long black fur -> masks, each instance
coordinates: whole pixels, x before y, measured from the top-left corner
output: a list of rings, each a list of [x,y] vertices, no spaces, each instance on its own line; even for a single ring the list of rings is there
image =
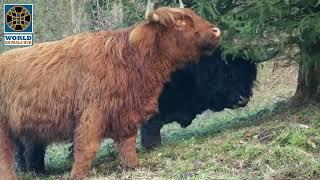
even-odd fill
[[[142,140],[141,141],[144,147],[149,148],[157,146],[161,144],[160,128],[164,125],[174,121],[178,122],[182,127],[186,127],[191,124],[196,115],[208,109],[215,111],[220,111],[226,108],[236,108],[246,106],[252,94],[252,90],[257,74],[257,69],[255,64],[248,60],[241,58],[235,58],[230,55],[223,58],[221,49],[217,49],[214,54],[201,60],[199,64],[195,65],[190,65],[184,69],[173,74],[171,78],[171,82],[166,84],[165,88],[159,99],[159,113],[155,115],[152,119],[142,126],[141,131]]]

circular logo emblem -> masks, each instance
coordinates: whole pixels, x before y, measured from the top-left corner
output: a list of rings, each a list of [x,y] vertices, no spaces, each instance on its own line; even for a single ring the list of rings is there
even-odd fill
[[[29,11],[24,7],[20,6],[15,6],[10,9],[9,10],[6,15],[6,22],[9,28],[15,31],[22,31],[27,29],[31,23],[31,15]]]

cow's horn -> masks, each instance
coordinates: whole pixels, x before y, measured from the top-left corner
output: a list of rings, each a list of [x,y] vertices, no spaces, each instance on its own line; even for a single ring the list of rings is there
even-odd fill
[[[179,0],[180,8],[184,8],[184,5],[182,0]]]
[[[151,0],[148,0],[147,2],[147,6],[146,10],[145,17],[146,20],[150,20],[150,14],[153,10],[154,12],[154,5],[155,5],[153,1],[151,3]]]

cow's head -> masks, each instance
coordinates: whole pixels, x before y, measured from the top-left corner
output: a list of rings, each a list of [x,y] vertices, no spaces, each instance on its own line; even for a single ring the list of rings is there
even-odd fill
[[[192,10],[185,8],[174,8],[162,7],[155,10],[147,10],[146,19],[147,17],[147,22],[136,26],[131,32],[129,38],[130,43],[136,43],[141,49],[145,49],[146,51],[150,51],[150,48],[157,48],[157,51],[168,54],[168,57],[171,57],[182,62],[187,61],[197,61],[201,55],[210,55],[218,45],[221,35],[220,29],[215,25],[210,23],[194,13]]]
[[[201,110],[210,109],[216,111],[220,111],[227,107],[232,109],[246,106],[249,100],[252,95],[252,90],[257,74],[257,70],[256,65],[248,60],[244,59],[240,57],[234,57],[231,55],[227,55],[225,60],[223,60],[222,56],[222,51],[218,48],[214,53],[214,54],[208,57],[204,57],[198,65],[193,70],[194,73],[197,74],[196,79],[197,94],[198,104],[203,106]]]

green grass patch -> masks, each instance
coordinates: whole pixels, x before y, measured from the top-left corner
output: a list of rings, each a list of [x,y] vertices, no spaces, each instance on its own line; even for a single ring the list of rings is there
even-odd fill
[[[275,114],[272,113],[272,109],[256,111],[255,113],[240,113],[236,116],[226,112],[217,117],[211,115],[205,122],[198,121],[205,124],[196,123],[191,129],[180,129],[176,124],[170,125],[163,130],[164,144],[159,148],[152,151],[146,151],[139,146],[138,150],[141,166],[137,171],[123,171],[118,165],[117,153],[111,141],[104,142],[93,164],[91,176],[100,179],[120,179],[125,177],[133,179],[264,179],[268,178],[275,179],[318,179],[320,175],[320,117],[319,113],[320,107],[316,106],[307,106],[298,111],[295,109],[283,110]],[[47,168],[50,175],[35,175],[34,173],[24,174],[25,179],[61,179],[68,177],[72,162],[68,155],[68,145],[52,145],[48,151],[46,159]]]

